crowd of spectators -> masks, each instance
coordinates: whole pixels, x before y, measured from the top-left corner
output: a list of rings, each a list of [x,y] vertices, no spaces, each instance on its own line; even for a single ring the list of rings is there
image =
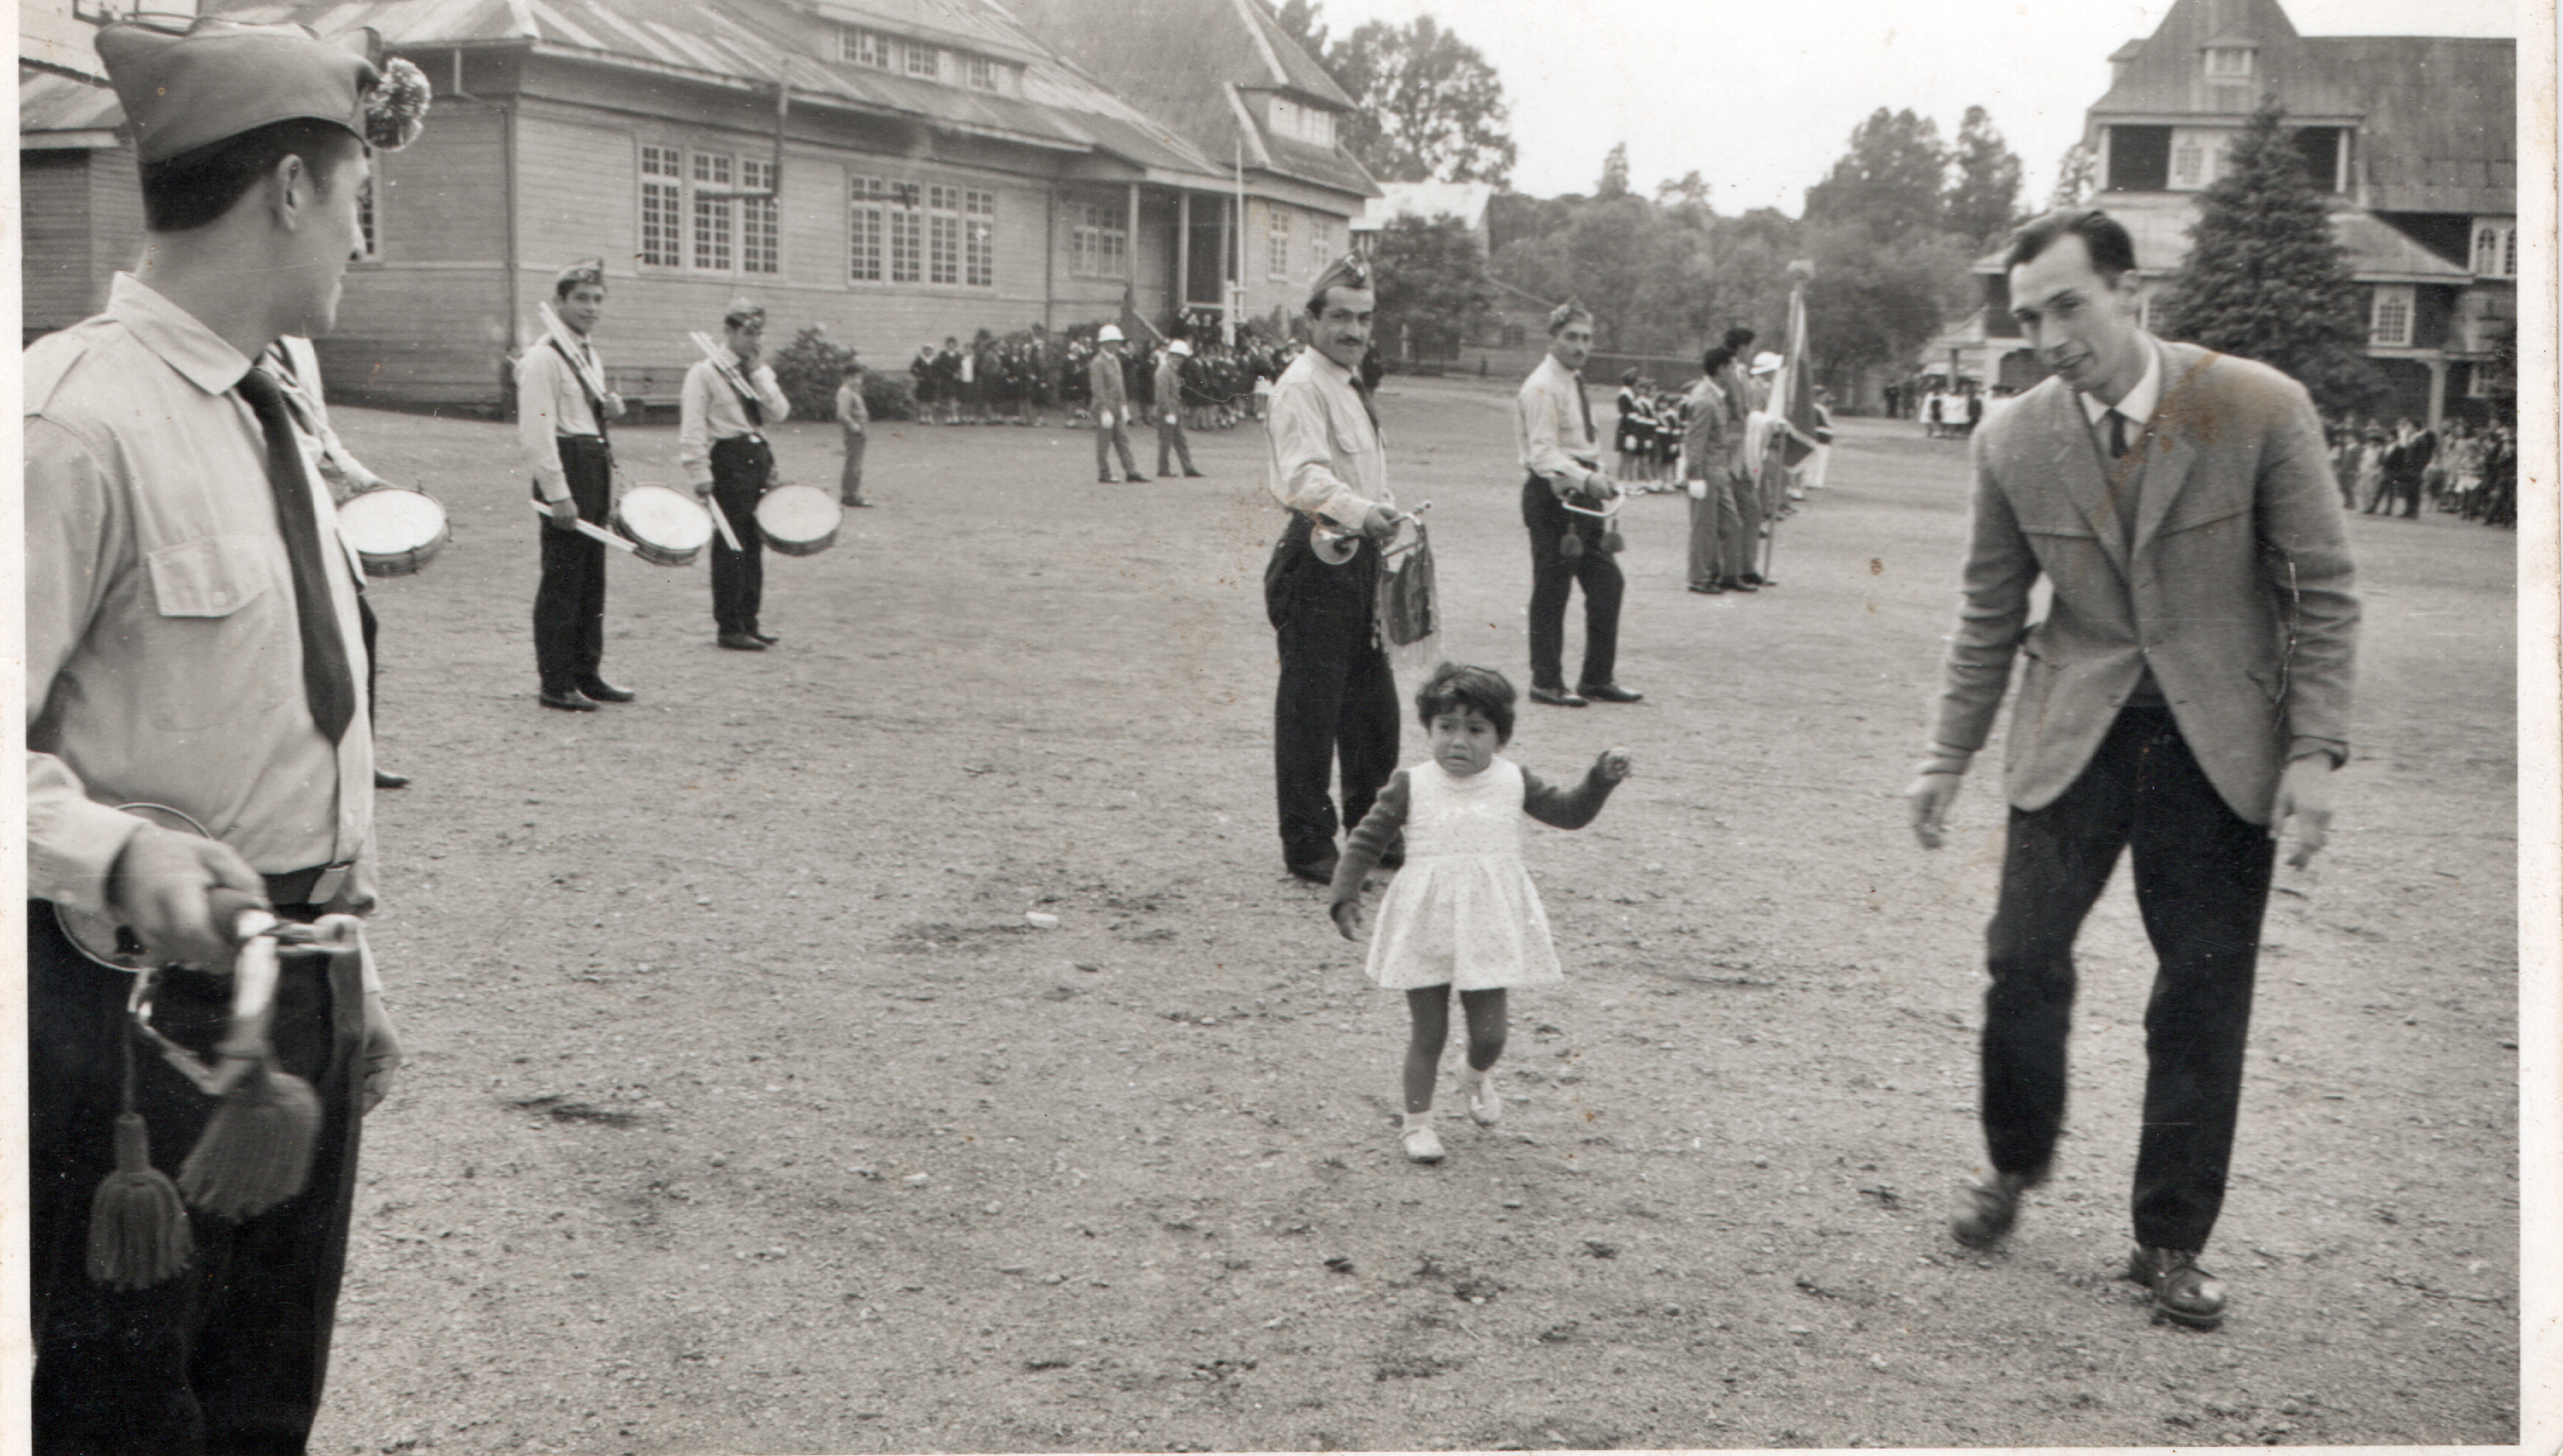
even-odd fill
[[[919,347],[908,363],[921,422],[948,425],[1046,425],[1055,411],[1070,423],[1084,422],[1088,413],[1087,367],[1095,352],[1099,322],[1079,323],[1055,333],[1037,321],[1025,329],[1000,336],[984,327],[965,343],[955,334]],[[1176,338],[1186,339],[1192,352],[1180,365],[1186,429],[1219,429],[1262,417],[1262,399],[1299,345],[1249,329],[1232,344],[1212,316],[1184,315],[1164,334],[1141,322],[1120,355],[1129,397],[1155,410],[1156,365]]]
[[[2331,421],[2325,429],[2344,509],[2386,517],[2417,518],[2424,508],[2487,525],[2516,527],[2516,450],[2514,432],[2504,425],[2450,418],[2437,430],[2423,428],[2407,417],[2390,424],[2361,417]]]

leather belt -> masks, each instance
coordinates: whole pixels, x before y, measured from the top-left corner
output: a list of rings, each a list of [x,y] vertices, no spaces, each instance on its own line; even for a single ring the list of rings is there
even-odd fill
[[[346,884],[353,862],[337,862],[279,874],[263,876],[270,903],[277,907],[303,905],[325,905],[335,898]]]

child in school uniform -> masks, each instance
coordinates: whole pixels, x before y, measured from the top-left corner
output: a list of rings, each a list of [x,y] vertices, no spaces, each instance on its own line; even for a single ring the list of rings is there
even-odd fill
[[[1499,755],[1513,728],[1515,689],[1498,671],[1447,662],[1437,670],[1415,699],[1420,720],[1428,732],[1432,758],[1395,773],[1343,850],[1331,885],[1329,915],[1347,940],[1362,927],[1361,897],[1367,873],[1402,836],[1405,862],[1379,903],[1365,968],[1376,984],[1406,991],[1412,1032],[1404,1063],[1402,1144],[1410,1160],[1437,1163],[1446,1153],[1431,1119],[1439,1061],[1447,1039],[1451,991],[1458,990],[1469,1032],[1462,1086],[1472,1120],[1484,1127],[1498,1122],[1502,1101],[1487,1075],[1505,1044],[1507,988],[1563,981],[1543,908],[1518,852],[1522,816],[1559,828],[1578,829],[1596,817],[1612,788],[1631,773],[1631,755],[1617,747],[1603,752],[1575,787],[1555,786]]]
[[[843,367],[841,385],[835,397],[835,410],[843,438],[844,458],[840,488],[841,506],[855,508],[869,507],[871,503],[865,499],[863,484],[869,413],[863,394],[864,370],[859,362],[850,359]]]

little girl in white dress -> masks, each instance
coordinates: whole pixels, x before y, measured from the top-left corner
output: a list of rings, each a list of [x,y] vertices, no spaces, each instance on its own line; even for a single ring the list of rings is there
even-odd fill
[[[1506,1027],[1505,991],[1510,986],[1558,983],[1563,977],[1540,900],[1518,853],[1522,816],[1559,828],[1580,828],[1595,818],[1612,788],[1632,771],[1629,753],[1617,747],[1602,753],[1577,787],[1555,787],[1498,754],[1513,728],[1514,688],[1491,669],[1445,663],[1415,700],[1433,757],[1395,774],[1343,849],[1331,886],[1329,914],[1345,938],[1354,938],[1362,926],[1361,896],[1367,874],[1402,834],[1406,860],[1379,903],[1366,971],[1380,986],[1406,990],[1413,1029],[1404,1064],[1402,1144],[1411,1160],[1436,1163],[1446,1152],[1430,1121],[1439,1061],[1448,1035],[1449,990],[1457,988],[1468,1025],[1469,1043],[1462,1085],[1473,1121],[1490,1127],[1500,1118],[1501,1101],[1486,1075],[1503,1049]]]

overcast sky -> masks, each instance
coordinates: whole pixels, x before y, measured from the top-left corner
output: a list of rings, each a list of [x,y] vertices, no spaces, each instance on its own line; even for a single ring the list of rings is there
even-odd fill
[[[1628,142],[1633,186],[1643,191],[1696,168],[1712,186],[1712,204],[1723,214],[1770,206],[1798,215],[1805,188],[1823,177],[1860,121],[1878,107],[1915,109],[1951,140],[1968,105],[1983,104],[2026,168],[2025,200],[2044,202],[2063,152],[2079,137],[2084,110],[2107,90],[2107,55],[2126,40],[2150,35],[2172,0],[1322,0],[1321,18],[1335,38],[1374,18],[1401,25],[1426,12],[1478,48],[1496,69],[1509,102],[1517,158],[1511,185],[1534,196],[1591,190],[1611,145]],[[2299,34],[2518,35],[2513,0],[2280,0]]]

